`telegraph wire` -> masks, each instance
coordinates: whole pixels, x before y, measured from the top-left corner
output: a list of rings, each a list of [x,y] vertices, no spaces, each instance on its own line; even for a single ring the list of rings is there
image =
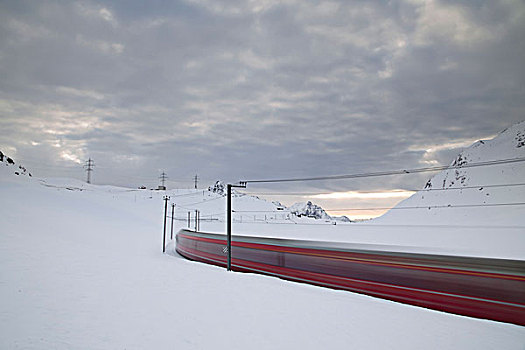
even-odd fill
[[[225,212],[219,212],[221,213],[217,213],[202,215],[202,217],[207,217],[220,216],[224,216],[225,214]]]
[[[378,172],[360,173],[354,174],[338,175],[314,177],[298,178],[270,179],[248,180],[244,180],[238,181],[242,184],[255,183],[271,183],[294,182],[314,181],[321,180],[335,180],[344,179],[363,178],[384,176],[409,174],[447,170],[456,169],[472,168],[477,167],[497,165],[516,163],[525,161],[525,157],[520,157],[518,158],[514,158],[497,160],[459,165],[453,165],[429,167]]]
[[[436,228],[479,228],[486,229],[503,228],[518,229],[525,228],[525,226],[507,226],[497,225],[493,226],[479,225],[456,225],[434,224],[423,225],[421,224],[416,224],[412,225],[408,224],[379,224],[375,223],[371,224],[366,223],[370,220],[364,220],[363,222],[357,221],[353,221],[348,223],[344,223],[344,225],[348,225],[348,227],[355,226],[365,227],[369,228],[378,227],[420,227],[429,228],[427,227]],[[269,225],[293,225],[316,226],[333,226],[333,221],[326,221],[323,223],[305,223],[297,222],[287,219],[285,219],[289,222],[256,221],[236,222],[236,224],[255,224],[262,225],[260,224]]]
[[[390,210],[413,209],[428,209],[451,208],[459,208],[482,207],[487,207],[510,206],[518,206],[525,205],[525,202],[516,202],[514,203],[473,204],[446,205],[436,205],[422,206],[400,207],[377,207],[365,208],[361,207],[357,208],[322,208],[326,211],[356,211],[379,210]],[[290,213],[289,208],[285,210],[263,211],[250,211],[232,210],[232,212],[243,213]]]
[[[238,192],[242,194],[255,196],[259,195],[264,196],[262,195],[296,196],[310,196],[325,195],[333,193],[343,193],[350,192],[358,194],[393,193],[391,194],[406,192],[421,192],[444,191],[470,189],[498,188],[501,187],[510,187],[525,186],[525,183],[517,183],[513,184],[500,184],[488,185],[468,186],[460,187],[438,188],[412,189],[398,189],[389,191],[387,190],[363,191],[352,191],[330,192],[262,192]]]
[[[199,190],[197,191],[196,191],[188,193],[176,195],[171,195],[172,198],[177,197],[184,197],[200,195],[203,191],[204,190]]]
[[[195,206],[201,204],[206,203],[217,200],[222,199],[224,199],[224,197],[220,196],[222,197],[218,197],[203,201],[193,203],[185,204],[187,206],[179,205],[177,206],[179,207],[188,210],[193,210],[196,208],[188,208],[191,206]]]
[[[514,203],[506,203],[470,204],[448,205],[439,205],[423,206],[401,207],[394,207],[388,208],[390,207],[376,208],[345,208],[327,209],[323,209],[326,211],[333,211],[364,210],[390,210],[413,209],[428,209],[451,208],[461,208],[484,207],[488,207],[511,206],[518,206],[525,205],[525,202],[518,202]]]
[[[197,205],[201,204],[206,203],[217,200],[222,199],[224,200],[224,197],[220,196],[221,197],[218,197],[210,199],[197,202],[188,204],[185,204],[189,206]]]

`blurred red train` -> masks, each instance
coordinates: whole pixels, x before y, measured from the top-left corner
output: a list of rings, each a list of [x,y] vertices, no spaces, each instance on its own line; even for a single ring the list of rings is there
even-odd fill
[[[375,250],[369,246],[340,243],[280,239],[244,236],[232,236],[232,269],[236,271],[261,273],[289,280],[356,292],[400,302],[462,315],[511,323],[525,326],[525,261],[423,254]],[[176,249],[179,254],[189,259],[221,266],[227,266],[226,235],[180,230],[176,238]]]

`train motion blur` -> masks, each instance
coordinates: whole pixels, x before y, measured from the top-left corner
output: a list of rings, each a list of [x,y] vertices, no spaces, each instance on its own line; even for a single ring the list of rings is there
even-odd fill
[[[233,271],[259,273],[289,280],[365,294],[399,302],[462,315],[510,323],[525,326],[525,261],[424,254],[375,250],[357,245],[233,235],[231,253]],[[227,263],[226,235],[190,231],[183,228],[176,236],[176,252],[188,259],[224,267]]]

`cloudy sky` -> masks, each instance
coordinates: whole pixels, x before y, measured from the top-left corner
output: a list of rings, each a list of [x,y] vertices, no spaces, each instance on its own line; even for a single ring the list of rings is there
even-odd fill
[[[334,175],[409,168],[449,163],[462,148],[479,139],[490,138],[505,128],[525,118],[525,4],[522,0],[452,1],[441,0],[355,1],[260,0],[256,1],[211,0],[149,1],[45,1],[1,0],[0,5],[0,150],[26,165],[36,176],[62,176],[86,178],[82,165],[90,157],[96,162],[93,183],[132,186],[157,186],[160,172],[168,173],[170,187],[190,187],[192,177],[198,173],[203,187],[218,179],[228,182],[251,179]],[[421,176],[254,186],[252,192],[289,191],[319,193],[343,191],[369,191],[420,188],[430,175]],[[343,205],[362,205],[360,197]]]

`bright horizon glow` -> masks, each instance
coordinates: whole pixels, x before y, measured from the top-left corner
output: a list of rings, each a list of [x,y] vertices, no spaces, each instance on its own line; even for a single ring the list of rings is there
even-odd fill
[[[345,216],[354,221],[358,221],[362,220],[364,221],[374,219],[379,217],[385,214],[388,210],[372,210],[370,211],[361,211],[358,213],[350,211],[348,212],[333,212],[327,211],[328,214],[333,217],[344,216]]]
[[[412,191],[402,190],[390,190],[392,191],[374,192],[361,192],[357,191],[335,192],[330,193],[306,196],[307,198],[320,199],[376,199],[399,198],[407,198],[417,192]]]
[[[362,220],[376,218],[384,214],[400,202],[414,194],[416,191],[411,191],[399,189],[391,190],[365,191],[350,191],[305,195],[290,196],[285,199],[277,194],[269,195],[257,194],[271,201],[278,201],[288,207],[296,203],[304,202],[309,199],[314,203],[320,206],[331,216],[335,217],[344,215],[353,220]]]

